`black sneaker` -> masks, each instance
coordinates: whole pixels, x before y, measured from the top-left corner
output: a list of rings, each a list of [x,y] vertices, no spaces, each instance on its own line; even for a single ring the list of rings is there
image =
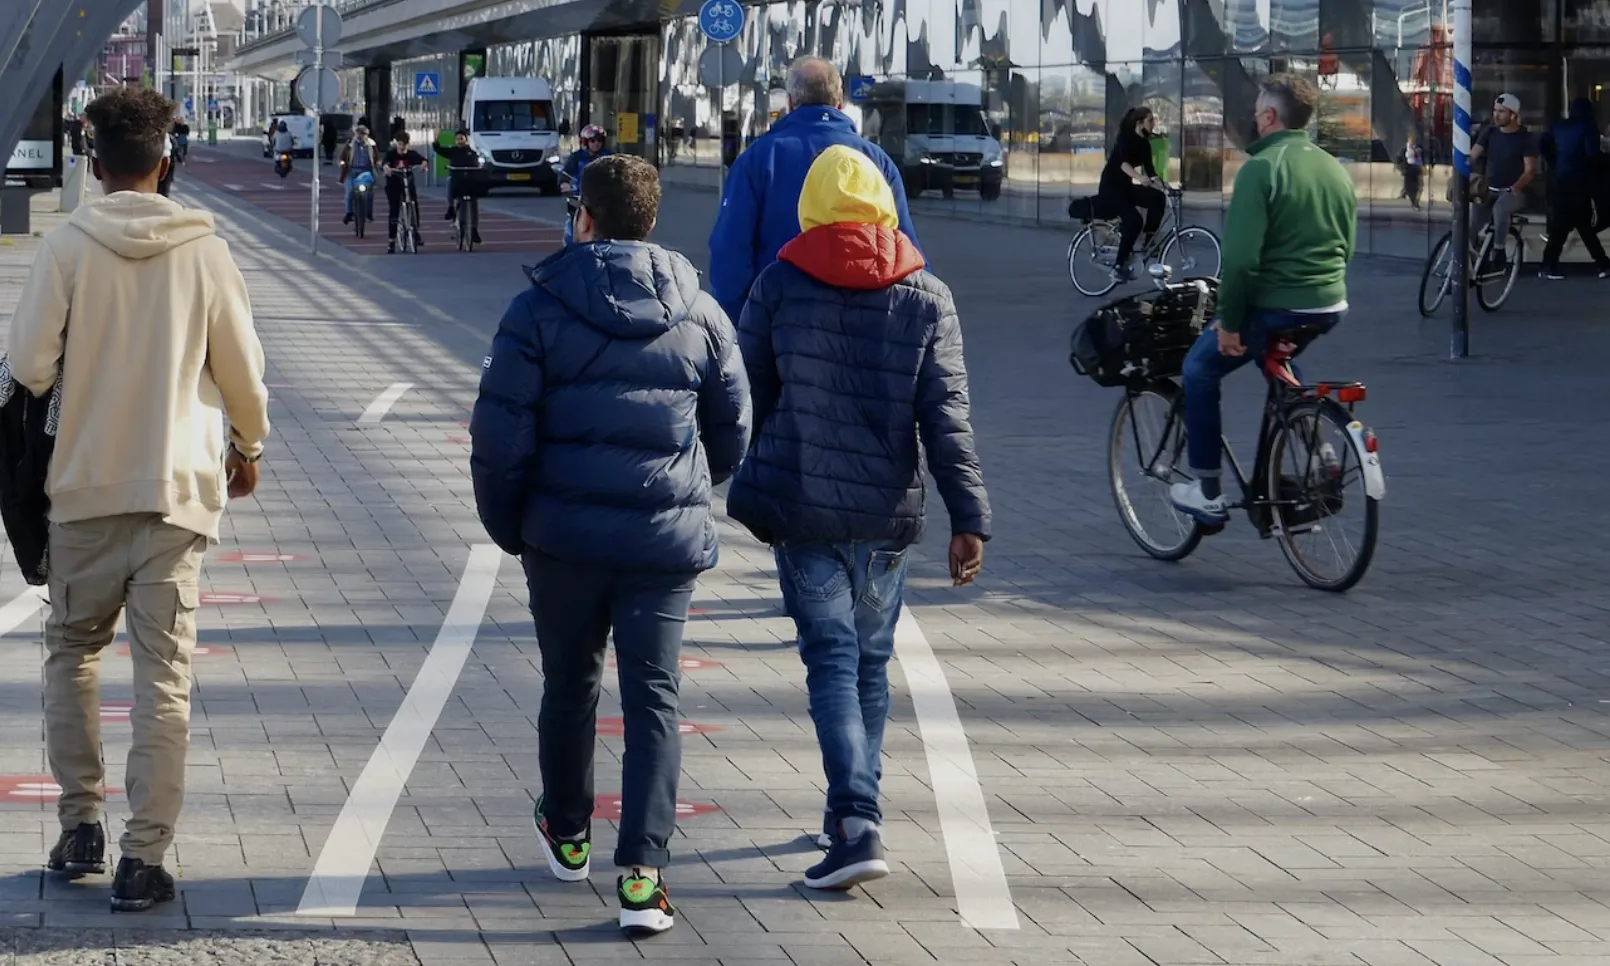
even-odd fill
[[[450,222],[454,221],[456,217],[456,208],[450,205],[447,210],[443,220]]]
[[[352,212],[346,212],[343,219],[343,224],[349,224],[353,221],[353,217],[354,217]]]
[[[642,938],[666,932],[674,926],[675,911],[669,901],[663,871],[658,881],[639,875],[622,876],[618,880],[617,889],[620,904],[619,927],[631,938]]]
[[[844,840],[841,829],[823,861],[806,870],[803,883],[811,889],[844,890],[862,883],[887,877],[889,870],[880,833],[873,829],[864,832],[854,841]]]
[[[533,811],[533,822],[550,871],[561,881],[570,882],[586,881],[590,873],[590,836],[584,835],[578,839],[561,839],[552,834],[543,815],[543,800],[539,798]]]
[[[1566,277],[1562,270],[1556,267],[1544,268],[1540,273],[1540,277],[1549,280],[1564,280]]]
[[[396,245],[395,241],[388,242],[387,253],[392,254],[396,253]]]
[[[482,238],[477,228],[476,230],[472,230],[472,242],[475,244],[482,244]],[[1602,274],[1601,277],[1605,277]]]
[[[160,865],[150,866],[138,859],[126,856],[119,862],[113,882],[111,904],[111,911],[145,911],[160,903],[175,899],[174,879]]]
[[[105,836],[103,827],[98,823],[81,823],[73,830],[64,830],[55,846],[50,852],[47,864],[48,870],[66,873],[69,879],[76,879],[93,874],[99,875],[105,873]]]

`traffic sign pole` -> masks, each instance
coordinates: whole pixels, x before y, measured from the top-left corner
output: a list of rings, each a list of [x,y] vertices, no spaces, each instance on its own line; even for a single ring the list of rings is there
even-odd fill
[[[324,49],[325,45],[324,26],[325,0],[317,0],[317,17],[314,70],[318,80],[317,89],[318,95],[315,99],[315,131],[322,135],[319,128],[324,110],[322,103],[323,93]],[[315,256],[318,252],[321,188],[319,166],[316,159],[310,166],[311,176],[310,250]]]
[[[710,42],[720,48],[731,43],[741,35],[747,14],[746,6],[739,0],[706,0],[700,7],[698,19],[700,30]],[[726,161],[726,130],[724,104],[724,91],[728,83],[726,50],[717,56],[714,98],[720,134],[721,165],[718,192],[718,207],[724,197],[725,185],[729,171]],[[741,128],[738,136],[741,141]]]

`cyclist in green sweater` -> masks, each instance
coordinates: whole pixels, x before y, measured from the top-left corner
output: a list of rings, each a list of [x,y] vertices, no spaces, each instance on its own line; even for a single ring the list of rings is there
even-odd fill
[[[1351,177],[1335,158],[1311,142],[1305,132],[1318,98],[1314,84],[1299,76],[1279,73],[1262,81],[1254,112],[1258,139],[1248,147],[1249,158],[1240,169],[1226,216],[1216,323],[1200,337],[1185,360],[1183,376],[1189,471],[1196,480],[1171,486],[1170,499],[1176,508],[1210,525],[1223,525],[1229,518],[1220,490],[1221,444],[1220,384],[1225,376],[1265,353],[1270,335],[1304,326],[1326,331],[1341,321],[1347,309],[1345,269],[1355,250],[1356,201]]]

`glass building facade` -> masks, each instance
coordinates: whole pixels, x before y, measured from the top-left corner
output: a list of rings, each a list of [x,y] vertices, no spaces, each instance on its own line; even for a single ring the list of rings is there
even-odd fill
[[[485,73],[546,76],[553,84],[566,132],[590,122],[604,126],[620,149],[654,159],[669,180],[714,182],[719,175],[721,118],[735,117],[746,140],[762,133],[786,108],[786,65],[807,53],[829,58],[853,79],[950,79],[977,85],[987,121],[1005,149],[1006,188],[999,200],[923,198],[921,207],[962,209],[983,217],[1065,224],[1068,199],[1093,192],[1118,119],[1131,105],[1151,106],[1170,142],[1169,178],[1185,186],[1193,220],[1215,226],[1249,142],[1257,80],[1275,71],[1297,72],[1316,82],[1321,100],[1310,133],[1349,167],[1359,196],[1361,251],[1418,256],[1447,222],[1445,191],[1452,132],[1452,23],[1448,0],[795,0],[750,6],[742,35],[732,44],[742,70],[721,90],[703,85],[698,68],[708,42],[698,28],[695,1],[643,5],[643,22],[629,26],[635,2],[610,7],[609,31],[499,42],[471,55]],[[1597,101],[1610,80],[1610,0],[1475,0],[1475,115],[1482,121],[1499,92],[1517,94],[1528,126],[1540,131],[1579,95]],[[363,80],[373,110],[383,85],[388,108],[422,132],[453,126],[467,58],[459,51],[368,69]],[[1430,165],[1416,210],[1405,196],[1399,159],[1412,136]],[[414,100],[410,81],[415,70],[440,71],[445,88],[440,99]],[[1529,201],[1542,205],[1542,185]]]

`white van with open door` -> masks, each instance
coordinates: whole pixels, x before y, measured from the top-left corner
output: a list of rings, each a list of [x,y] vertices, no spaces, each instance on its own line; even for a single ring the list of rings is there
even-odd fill
[[[500,186],[536,188],[550,194],[559,193],[559,182],[551,163],[559,157],[559,139],[550,83],[545,79],[522,77],[476,77],[468,82],[463,105],[463,127],[468,130],[470,143],[481,157],[490,187]]]

